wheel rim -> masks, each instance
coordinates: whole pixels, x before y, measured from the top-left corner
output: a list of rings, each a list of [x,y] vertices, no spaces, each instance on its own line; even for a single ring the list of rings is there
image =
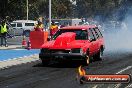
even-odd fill
[[[102,58],[103,53],[100,49],[100,58]]]
[[[86,56],[86,64],[88,65],[90,63],[89,60],[89,56]]]

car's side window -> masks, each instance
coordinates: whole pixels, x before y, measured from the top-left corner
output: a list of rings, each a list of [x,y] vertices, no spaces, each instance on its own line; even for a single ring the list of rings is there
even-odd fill
[[[87,40],[88,39],[88,35],[87,31],[82,31],[80,35],[81,39],[83,40]]]
[[[98,40],[99,36],[100,37],[96,29],[94,27],[93,29]]]
[[[101,32],[97,27],[96,30],[101,38],[102,36],[103,38],[103,36]]]
[[[89,39],[92,40],[96,40],[96,39],[92,30],[93,29],[89,29],[88,31]]]
[[[98,39],[98,38],[93,28],[91,29],[93,34],[95,38],[95,40]]]
[[[86,30],[84,30],[76,32],[76,39],[79,40],[87,40],[88,38],[88,34]]]

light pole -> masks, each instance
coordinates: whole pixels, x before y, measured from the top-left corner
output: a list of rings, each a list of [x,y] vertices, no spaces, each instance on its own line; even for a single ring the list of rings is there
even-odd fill
[[[49,28],[51,24],[51,0],[49,0]]]
[[[28,11],[29,13],[28,6],[28,0],[26,1],[27,3],[27,21],[28,19]]]

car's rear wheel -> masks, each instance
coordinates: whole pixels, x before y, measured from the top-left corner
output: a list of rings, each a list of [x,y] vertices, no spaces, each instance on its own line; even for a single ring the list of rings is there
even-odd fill
[[[101,48],[98,53],[94,56],[94,60],[97,61],[98,61],[102,60],[103,52],[103,50]]]
[[[103,50],[100,50],[99,57],[98,58],[102,60],[103,52]]]

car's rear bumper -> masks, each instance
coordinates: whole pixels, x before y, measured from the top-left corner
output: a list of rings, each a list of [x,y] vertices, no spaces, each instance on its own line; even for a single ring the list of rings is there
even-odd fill
[[[45,53],[40,53],[39,56],[39,58],[44,60],[45,59],[59,60],[61,59],[64,60],[62,59],[69,60],[85,60],[83,59],[87,56],[86,55],[78,53],[47,53],[43,54]]]

